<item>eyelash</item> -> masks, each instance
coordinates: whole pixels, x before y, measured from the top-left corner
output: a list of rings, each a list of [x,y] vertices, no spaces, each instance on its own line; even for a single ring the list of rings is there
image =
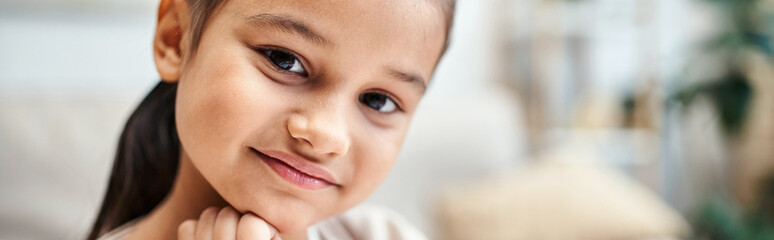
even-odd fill
[[[303,77],[308,77],[308,71],[303,59],[293,52],[289,50],[277,47],[253,47],[253,49],[265,58],[276,71],[284,73],[289,74],[295,75]],[[304,74],[300,73],[291,71],[284,69],[279,66],[272,60],[270,56],[271,52],[279,52],[290,56],[295,59],[304,71]]]
[[[404,112],[404,110],[402,106],[396,101],[394,97],[387,93],[380,91],[368,91],[358,95],[358,102],[359,102],[370,109],[371,109],[375,111],[380,114],[389,114],[397,112]],[[364,97],[367,94],[378,94],[382,95],[388,100],[394,104],[395,110],[396,111],[388,112],[383,112],[378,110],[371,107],[365,102]]]

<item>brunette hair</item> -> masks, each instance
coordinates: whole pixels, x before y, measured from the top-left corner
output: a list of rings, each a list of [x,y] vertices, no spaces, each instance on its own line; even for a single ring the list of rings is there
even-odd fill
[[[132,220],[148,214],[163,200],[172,188],[178,167],[180,155],[180,145],[175,122],[175,104],[177,84],[162,81],[157,84],[143,100],[129,118],[120,137],[114,164],[112,169],[103,203],[87,238],[94,239]],[[187,0],[191,17],[190,46],[189,52],[195,52],[208,19],[212,13],[224,0]],[[455,5],[455,0],[443,0],[442,9],[446,16],[447,36],[443,52],[448,45],[448,35],[452,22]]]

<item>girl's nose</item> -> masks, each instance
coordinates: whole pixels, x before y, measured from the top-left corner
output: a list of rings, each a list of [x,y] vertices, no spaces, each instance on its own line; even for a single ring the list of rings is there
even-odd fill
[[[350,142],[347,133],[346,125],[343,119],[338,116],[330,116],[336,114],[324,114],[314,115],[294,114],[289,117],[287,124],[288,131],[293,138],[298,139],[309,144],[312,149],[318,154],[332,156],[342,156],[348,153],[350,146]]]

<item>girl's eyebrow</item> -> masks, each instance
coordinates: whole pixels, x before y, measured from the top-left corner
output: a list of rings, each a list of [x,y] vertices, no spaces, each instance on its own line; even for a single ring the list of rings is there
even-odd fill
[[[413,85],[417,88],[421,95],[424,95],[425,91],[426,91],[427,85],[421,76],[414,74],[405,73],[392,68],[387,68],[387,73],[391,76],[403,82],[407,82],[412,84]]]
[[[301,21],[294,18],[288,15],[281,15],[266,13],[259,14],[247,17],[246,21],[255,26],[262,27],[268,27],[278,29],[285,32],[298,35],[318,45],[328,46],[332,43],[323,37]]]

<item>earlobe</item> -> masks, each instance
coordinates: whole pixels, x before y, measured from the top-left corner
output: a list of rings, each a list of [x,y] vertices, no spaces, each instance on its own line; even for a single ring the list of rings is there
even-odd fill
[[[181,11],[177,8],[186,8],[184,1],[174,0],[164,0],[160,3],[157,27],[153,43],[154,59],[159,74],[163,81],[168,82],[177,82],[181,74],[184,47],[183,42],[185,26],[184,24],[186,20],[181,14],[187,11]]]

